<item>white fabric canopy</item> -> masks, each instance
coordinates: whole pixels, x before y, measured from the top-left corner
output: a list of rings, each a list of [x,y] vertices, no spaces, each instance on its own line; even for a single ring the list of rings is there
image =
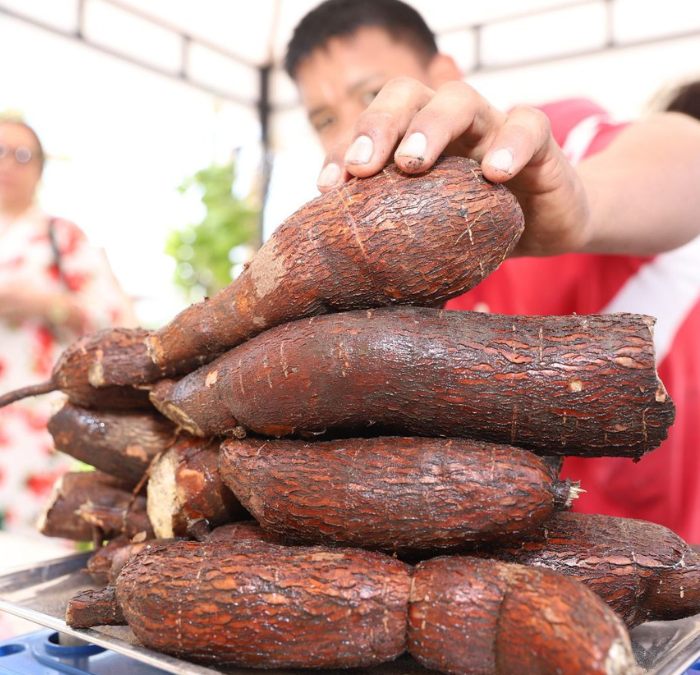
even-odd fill
[[[245,3],[240,0],[0,0],[0,10],[83,40],[96,47],[188,81],[254,108],[260,99],[260,68],[272,65],[269,100],[272,111],[285,110],[296,105],[296,90],[280,68],[288,41],[298,20],[321,0],[257,0]],[[700,5],[681,0],[574,0],[500,0],[492,3],[481,0],[406,0],[421,13],[438,36],[441,48],[455,56],[465,74],[557,59],[568,55],[592,53],[610,46],[622,46],[679,35],[700,33]]]

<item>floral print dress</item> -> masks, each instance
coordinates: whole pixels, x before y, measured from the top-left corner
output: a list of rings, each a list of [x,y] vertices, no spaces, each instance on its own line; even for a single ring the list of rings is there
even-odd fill
[[[69,289],[81,306],[88,332],[116,325],[134,325],[131,303],[121,290],[102,250],[90,245],[84,233],[73,223],[60,219],[52,219],[38,208],[33,208],[11,224],[0,221],[0,286],[19,281],[37,290],[54,291]],[[59,391],[51,394],[28,399],[0,409],[0,529],[28,535],[37,534],[35,522],[50,494],[54,482],[61,474],[76,464],[71,458],[54,450],[51,437],[46,428],[47,420],[65,399]],[[0,316],[0,394],[49,379],[54,365],[63,348],[79,336],[66,331],[59,333],[49,322],[36,319],[11,321]],[[49,232],[49,222],[54,231],[53,244]]]

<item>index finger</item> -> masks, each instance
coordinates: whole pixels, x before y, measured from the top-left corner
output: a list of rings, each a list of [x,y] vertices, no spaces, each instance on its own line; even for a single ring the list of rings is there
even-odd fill
[[[395,161],[400,168],[409,173],[426,171],[449,146],[450,153],[480,161],[505,122],[507,115],[495,108],[470,85],[458,81],[448,83],[439,88],[429,102],[414,115],[395,154]]]
[[[350,142],[341,157],[335,157],[335,161],[340,161],[351,175],[362,177],[369,176],[378,172],[390,161],[398,143],[416,115],[430,100],[435,92],[413,78],[402,77],[390,80],[381,90],[375,99],[359,117],[350,137]]]

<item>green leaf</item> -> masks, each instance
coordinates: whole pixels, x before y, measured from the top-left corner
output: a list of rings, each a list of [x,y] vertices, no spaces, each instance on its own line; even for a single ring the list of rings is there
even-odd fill
[[[235,180],[235,165],[231,163],[224,166],[213,164],[198,171],[192,176],[186,178],[177,190],[184,195],[191,190],[197,190],[201,195],[200,199],[205,208],[205,217],[198,223],[191,223],[179,229],[171,229],[165,243],[165,252],[177,262],[174,275],[174,282],[184,289],[189,299],[201,295],[202,289],[207,296],[212,296],[232,281],[231,272],[233,266],[230,259],[231,249],[241,245],[251,245],[256,242],[259,225],[260,209],[252,203],[252,198],[243,200],[232,194]]]

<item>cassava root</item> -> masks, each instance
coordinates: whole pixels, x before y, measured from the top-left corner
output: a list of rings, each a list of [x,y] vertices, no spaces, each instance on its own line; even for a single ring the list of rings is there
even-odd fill
[[[273,326],[306,316],[352,309],[401,304],[437,306],[475,286],[499,266],[518,241],[524,226],[522,211],[508,188],[486,181],[477,162],[459,157],[442,157],[429,172],[408,176],[391,164],[374,177],[352,180],[342,187],[312,200],[279,226],[238,278],[214,297],[188,307],[164,327],[152,333],[145,341],[152,359],[161,366],[191,358],[217,354]]]
[[[153,387],[150,398],[163,413],[193,435],[208,436],[237,433],[241,428],[272,437],[340,432],[356,435],[409,435],[464,437],[519,446],[547,455],[616,456],[640,457],[662,443],[674,418],[675,408],[657,375],[650,317],[630,314],[519,317],[421,308],[396,307],[334,314],[296,321],[268,330],[178,381],[163,380]]]

